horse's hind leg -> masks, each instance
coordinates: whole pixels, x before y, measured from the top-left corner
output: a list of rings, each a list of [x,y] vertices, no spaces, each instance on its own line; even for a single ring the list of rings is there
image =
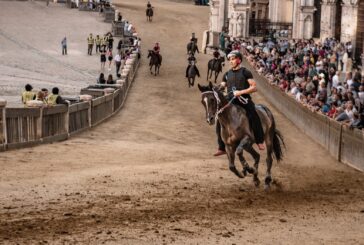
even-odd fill
[[[247,152],[249,152],[254,159],[254,164],[253,173],[253,181],[255,185],[256,186],[258,187],[260,183],[260,181],[258,177],[258,170],[260,158],[260,154],[253,149],[252,144],[249,144],[248,146],[244,148]]]
[[[271,170],[273,161],[273,156],[272,158],[273,151],[273,147],[272,143],[270,139],[268,141],[266,138],[267,156],[266,160],[267,170],[265,180],[265,184],[264,188],[265,190],[269,190],[271,182],[272,182]]]
[[[245,177],[236,169],[235,164],[235,150],[237,150],[232,148],[234,147],[228,146],[226,144],[226,149],[229,161],[229,167],[230,171],[231,171],[237,176],[240,178],[241,178]]]

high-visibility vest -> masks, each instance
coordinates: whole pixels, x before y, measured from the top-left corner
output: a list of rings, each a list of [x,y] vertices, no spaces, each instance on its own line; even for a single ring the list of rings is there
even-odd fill
[[[59,95],[51,94],[50,94],[47,99],[47,104],[50,105],[55,105],[57,104],[56,101]]]
[[[91,36],[90,36],[87,38],[88,44],[93,44],[94,42],[94,38]]]
[[[24,91],[22,94],[22,101],[25,105],[27,101],[32,100],[34,99],[35,93],[31,91]]]
[[[102,40],[102,45],[107,45],[109,38],[108,36],[104,36],[104,38]]]
[[[95,39],[96,45],[100,45],[101,43],[101,38],[100,37],[96,37]]]

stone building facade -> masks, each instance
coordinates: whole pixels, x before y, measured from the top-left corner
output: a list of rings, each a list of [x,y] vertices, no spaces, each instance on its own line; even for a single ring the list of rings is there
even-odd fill
[[[334,37],[343,42],[351,41],[353,45],[356,58],[360,57],[363,52],[364,41],[364,0],[210,0],[210,27],[209,25],[210,40],[209,44],[212,46],[218,46],[218,34],[223,28],[228,29],[229,36],[244,38],[265,34],[269,31],[275,30],[280,33],[287,33],[284,37],[293,38],[303,38],[307,39],[314,38],[323,40],[327,37]],[[255,32],[261,28],[267,28],[261,32]]]

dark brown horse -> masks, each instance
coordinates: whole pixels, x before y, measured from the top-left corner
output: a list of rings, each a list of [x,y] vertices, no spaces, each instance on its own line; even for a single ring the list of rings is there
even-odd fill
[[[198,47],[196,43],[197,42],[191,41],[187,44],[187,54],[193,53],[191,54],[194,55],[195,55],[195,52],[199,53]]]
[[[146,10],[147,21],[152,22],[152,17],[153,19],[154,12],[152,7],[148,7]]]
[[[234,105],[224,97],[221,91],[217,88],[212,86],[211,81],[208,86],[204,86],[198,85],[202,97],[201,101],[206,111],[206,120],[212,126],[215,122],[216,117],[221,125],[221,135],[226,147],[226,149],[229,161],[229,169],[241,179],[249,173],[253,174],[254,178],[253,179],[255,185],[259,186],[260,182],[258,175],[258,167],[260,158],[260,154],[253,149],[254,135],[249,126],[249,121],[245,111],[242,107]],[[284,142],[280,133],[276,128],[274,117],[269,109],[262,105],[256,105],[257,112],[261,120],[262,124],[267,151],[267,159],[266,157],[267,170],[265,180],[265,189],[269,189],[270,185],[272,181],[271,170],[274,155],[277,161],[279,161],[283,159],[282,148]],[[254,167],[250,167],[243,156],[243,149],[250,153],[255,160]],[[235,153],[238,156],[243,168],[242,174],[235,168]]]
[[[152,50],[148,50],[148,54],[147,58],[150,58],[149,67],[150,65],[150,70],[151,74],[153,74],[152,69],[153,65],[155,67],[154,72],[155,77],[158,73],[159,75],[159,71],[161,64],[162,60],[162,56],[161,55],[156,53]]]
[[[224,56],[217,59],[217,60],[214,58],[210,60],[209,60],[208,64],[207,79],[211,79],[213,72],[214,72],[215,77],[214,81],[216,84],[217,78],[220,72],[222,72],[222,67],[225,60]]]
[[[188,83],[189,87],[194,86],[195,79],[197,74],[197,68],[195,62],[192,62],[192,63],[188,69],[187,74]]]

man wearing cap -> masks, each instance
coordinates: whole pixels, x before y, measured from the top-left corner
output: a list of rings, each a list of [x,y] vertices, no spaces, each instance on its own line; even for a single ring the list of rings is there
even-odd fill
[[[249,122],[251,128],[254,134],[256,144],[258,145],[259,150],[264,150],[264,133],[258,113],[256,112],[255,105],[252,100],[250,94],[257,91],[256,83],[253,79],[252,73],[248,70],[241,66],[242,58],[242,54],[236,50],[229,53],[228,58],[229,62],[232,68],[223,75],[223,81],[220,86],[223,87],[227,87],[227,91],[229,99],[236,98],[231,102],[234,104],[240,106],[245,109]],[[217,156],[221,155],[225,153],[221,148],[213,155]],[[218,138],[220,138],[220,129],[218,133]]]

